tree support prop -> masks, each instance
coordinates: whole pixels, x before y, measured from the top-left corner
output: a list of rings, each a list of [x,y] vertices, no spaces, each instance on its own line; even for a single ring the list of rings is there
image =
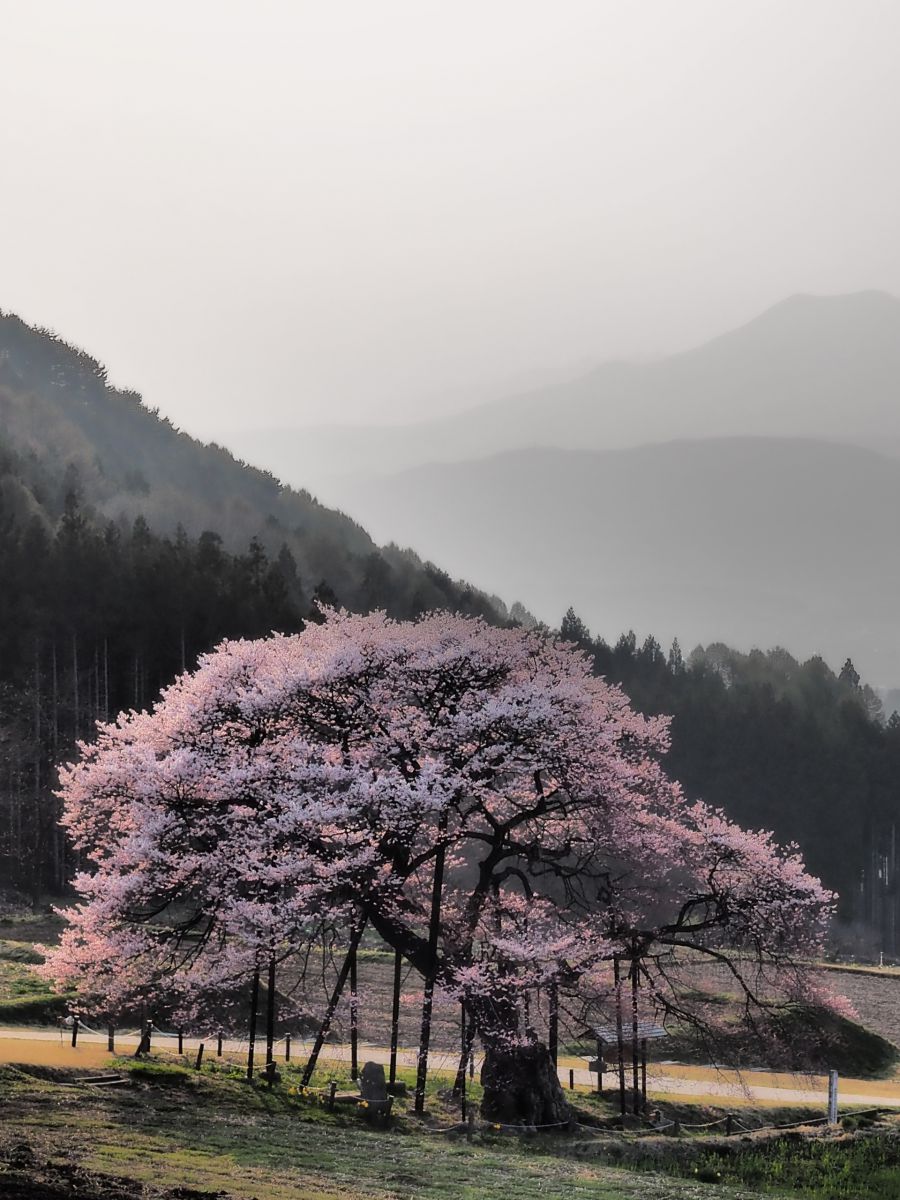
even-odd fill
[[[313,1074],[321,1049],[330,1030],[332,1020],[349,974],[352,962],[363,933],[364,923],[359,923],[352,931],[348,953],[341,968],[322,1023],[318,1032],[313,1048],[302,1075],[301,1086],[307,1086]]]

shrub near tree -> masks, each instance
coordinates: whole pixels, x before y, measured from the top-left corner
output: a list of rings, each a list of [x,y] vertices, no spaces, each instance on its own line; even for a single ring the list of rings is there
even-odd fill
[[[297,636],[224,643],[165,691],[152,712],[121,715],[63,774],[64,824],[92,868],[75,879],[82,898],[46,970],[110,1011],[152,991],[186,1014],[272,958],[297,954],[325,928],[350,932],[365,923],[425,978],[424,1041],[434,985],[461,999],[484,1050],[484,1116],[542,1126],[568,1118],[567,1105],[546,1050],[527,1021],[526,994],[553,984],[564,1001],[579,1005],[602,996],[623,961],[641,986],[641,1013],[671,1011],[705,1021],[675,963],[707,956],[726,968],[745,993],[748,1025],[776,1000],[807,1000],[813,991],[798,960],[818,951],[833,898],[766,834],[747,833],[701,803],[688,803],[659,763],[668,741],[667,720],[635,714],[622,692],[595,677],[582,653],[537,631],[492,629],[480,620],[433,614],[414,623],[329,611]]]

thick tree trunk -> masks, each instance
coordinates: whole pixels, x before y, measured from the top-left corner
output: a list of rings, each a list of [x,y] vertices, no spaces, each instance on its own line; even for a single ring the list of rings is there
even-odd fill
[[[480,1111],[485,1120],[508,1125],[546,1127],[563,1127],[571,1121],[572,1115],[549,1052],[541,1042],[501,1048],[487,1045],[480,1078],[485,1091]]]

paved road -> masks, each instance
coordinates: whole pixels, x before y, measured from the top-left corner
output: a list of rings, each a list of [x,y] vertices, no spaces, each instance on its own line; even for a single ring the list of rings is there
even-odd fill
[[[685,1096],[794,1105],[827,1106],[827,1086],[824,1078],[750,1071],[738,1076],[735,1072],[675,1064],[654,1064],[648,1074],[648,1092],[658,1096]],[[71,1029],[0,1028],[0,1062],[13,1063],[91,1067],[102,1066],[108,1061],[107,1034],[83,1026],[79,1032],[76,1049],[71,1047]],[[875,1082],[849,1079],[840,1081],[839,1096],[843,1108],[900,1107],[900,1081]],[[582,1058],[560,1058],[560,1079],[568,1086],[571,1069],[576,1086],[596,1087],[596,1074],[589,1073]],[[389,1051],[384,1047],[360,1044],[359,1061],[389,1062]],[[195,1054],[202,1039],[207,1057],[216,1051],[216,1038],[184,1037],[184,1054]],[[154,1051],[177,1051],[177,1037],[154,1031],[152,1046]],[[138,1044],[137,1032],[116,1034],[115,1047],[118,1052],[132,1053]],[[430,1059],[434,1068],[455,1069],[457,1056],[453,1052],[435,1051]],[[226,1038],[222,1049],[229,1057],[247,1055],[247,1040]],[[349,1062],[349,1047],[328,1045],[323,1051],[323,1060]],[[292,1061],[304,1061],[309,1044],[295,1039],[292,1045]],[[410,1049],[401,1049],[397,1057],[402,1066],[415,1066],[416,1052]],[[264,1063],[265,1040],[257,1040],[257,1062]],[[276,1046],[276,1057],[282,1061],[286,1049],[282,1038]],[[615,1088],[616,1080],[611,1072],[605,1078],[608,1087]]]

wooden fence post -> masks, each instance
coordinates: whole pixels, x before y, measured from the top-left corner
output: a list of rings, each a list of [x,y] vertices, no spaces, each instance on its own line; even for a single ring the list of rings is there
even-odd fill
[[[107,1048],[110,1053],[115,1053],[115,1032],[113,1024],[109,1022],[107,1034]]]
[[[204,1043],[200,1042],[197,1053],[195,1067],[196,1071],[200,1071],[204,1052]]]

